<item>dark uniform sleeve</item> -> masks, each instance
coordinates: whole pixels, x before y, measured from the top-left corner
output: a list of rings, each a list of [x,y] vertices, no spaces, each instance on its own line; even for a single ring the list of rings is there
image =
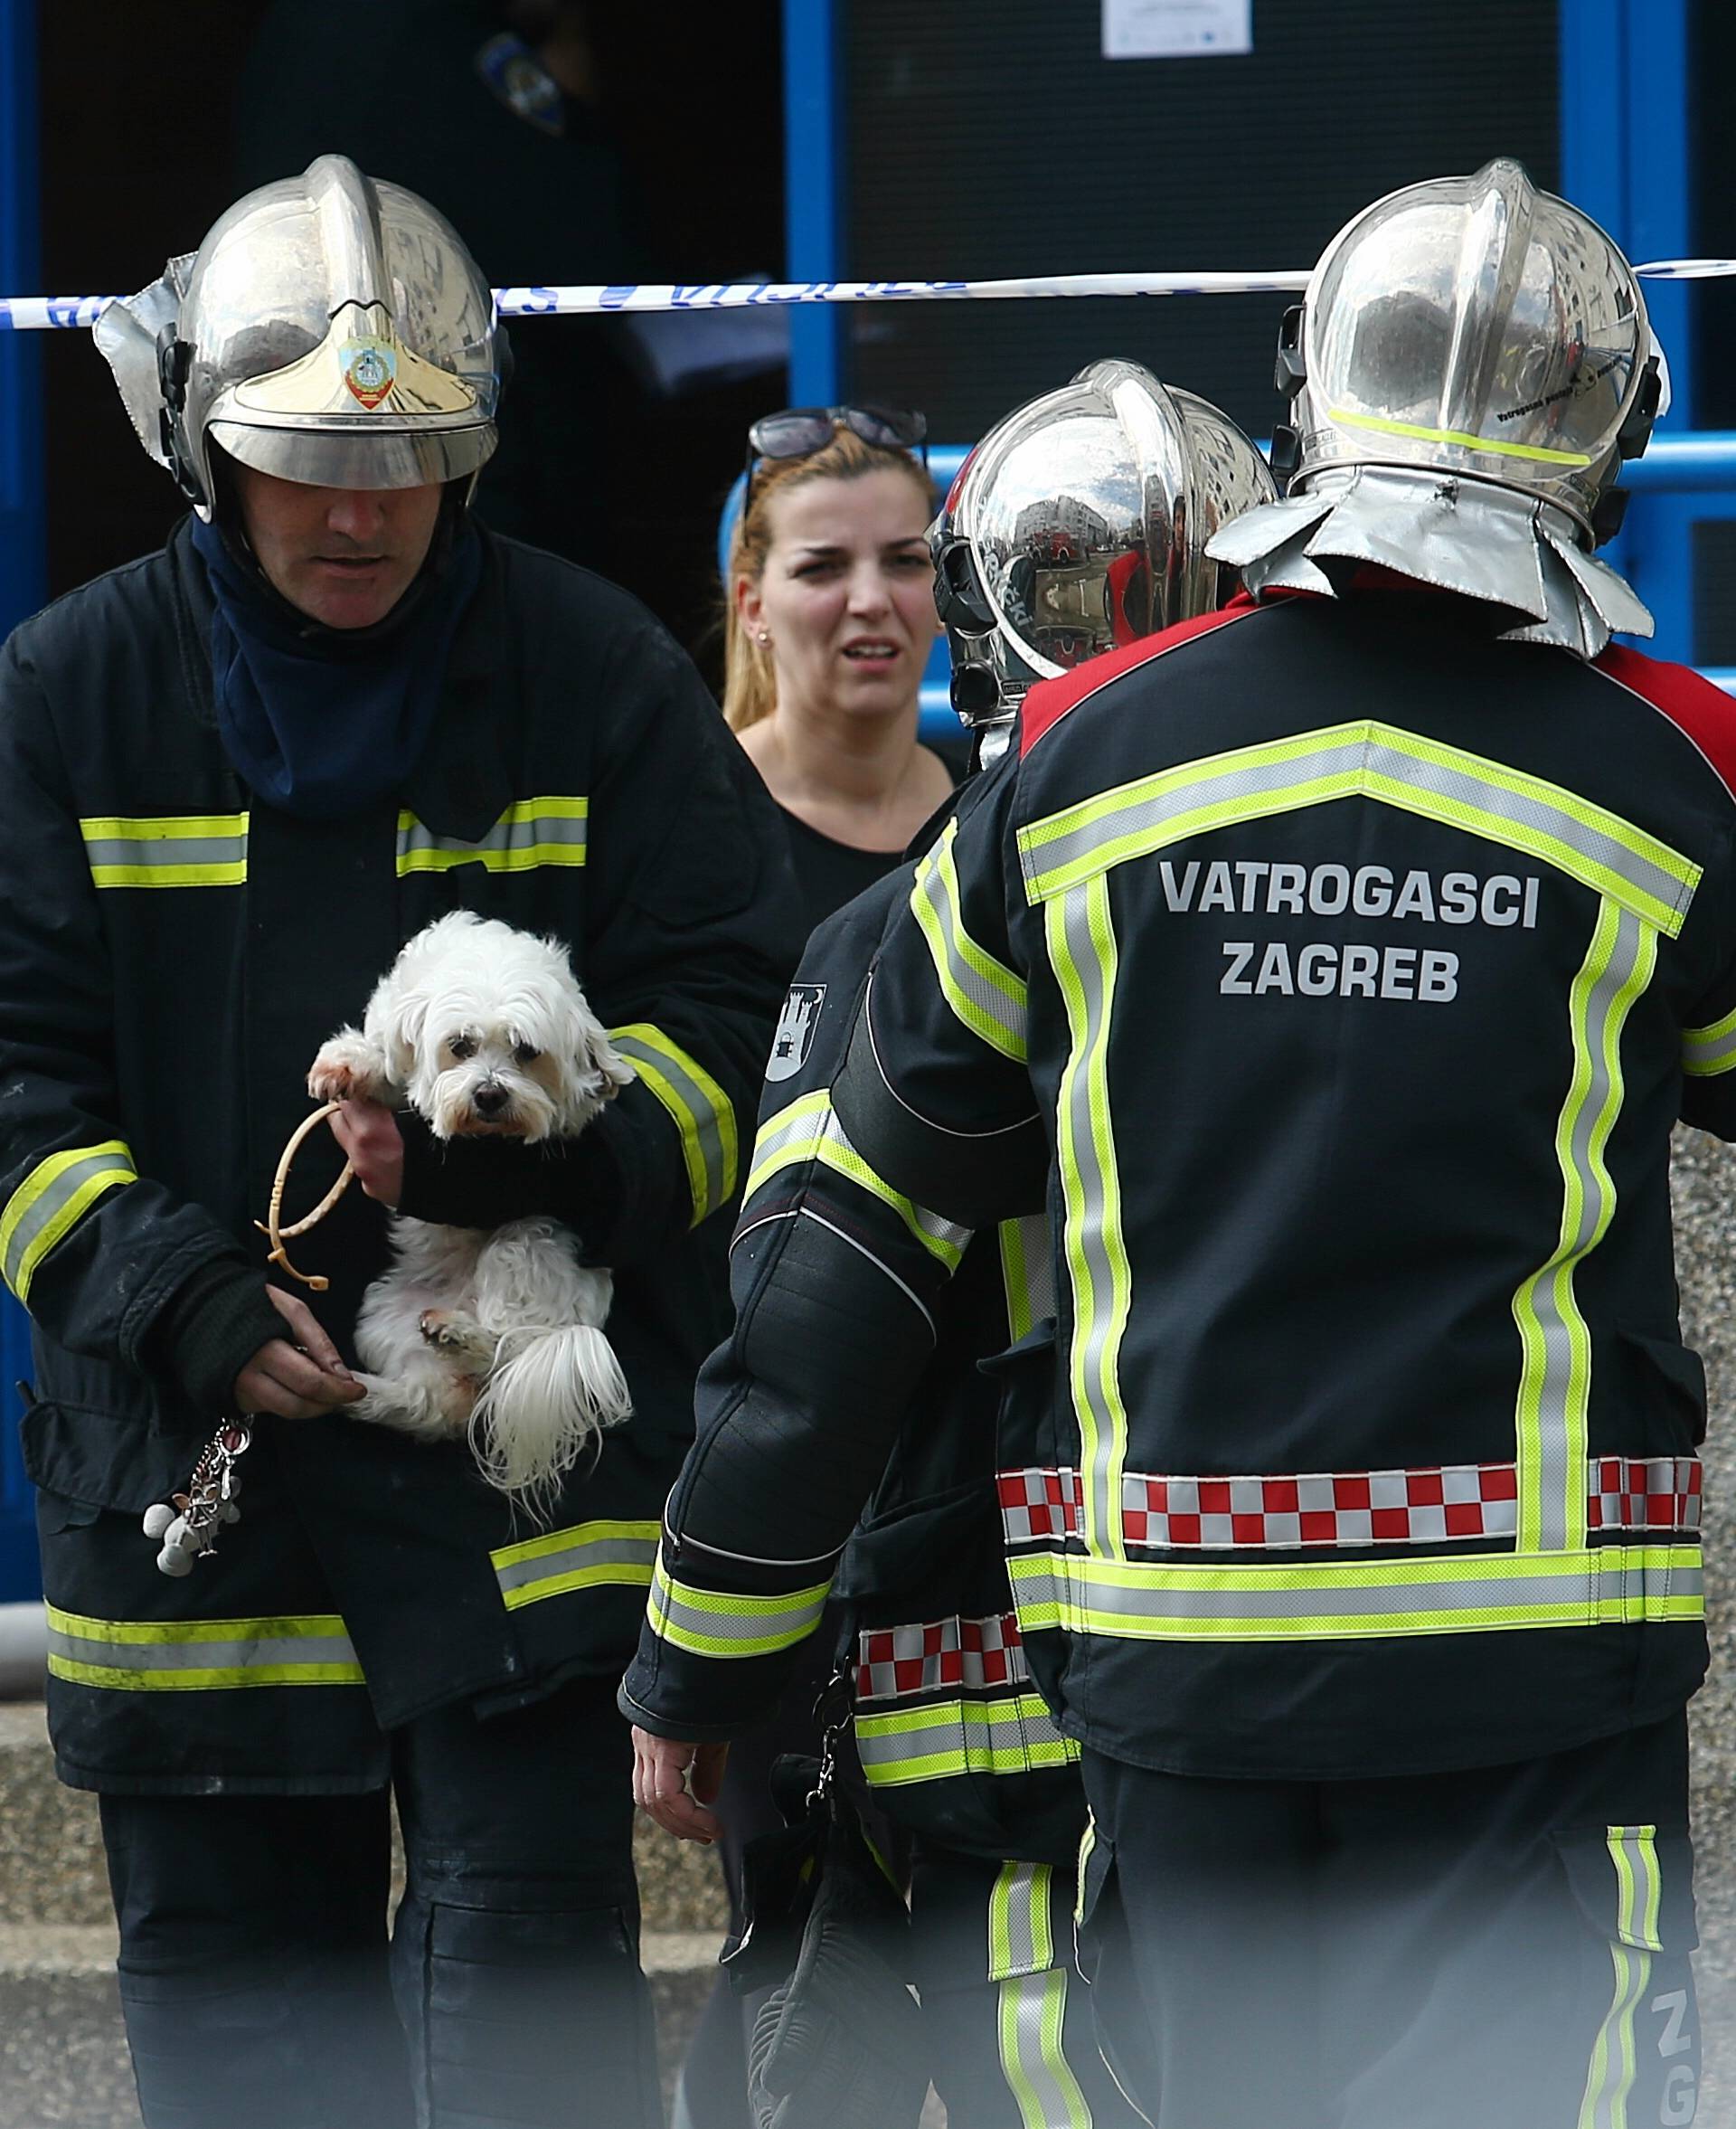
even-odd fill
[[[1693,1012],[1693,1024],[1682,1030],[1683,1088],[1681,1112],[1683,1121],[1727,1140],[1736,1140],[1736,973],[1726,978]]]
[[[751,1727],[775,1708],[798,1646],[819,1623],[840,1553],[882,1471],[913,1391],[935,1348],[935,1315],[970,1235],[892,1188],[854,1146],[834,1111],[829,1083],[852,1022],[873,932],[863,934],[847,911],[816,933],[779,1027],[779,1043],[812,1039],[800,1067],[768,1083],[743,1209],[731,1253],[735,1331],[702,1372],[697,1395],[699,1438],[671,1495],[641,1648],[621,1690],[622,1711],[647,1730],[681,1738],[722,1738]]]
[[[688,660],[662,631],[648,625],[627,637],[605,682],[612,733],[591,790],[584,979],[588,999],[637,1077],[575,1142],[546,1149],[493,1144],[439,1150],[421,1133],[408,1131],[402,1210],[418,1217],[475,1226],[547,1212],[574,1228],[588,1263],[619,1267],[653,1261],[685,1231],[737,1200],[741,1157],[776,1010],[802,944],[784,828],[774,807]]]
[[[1018,873],[1008,825],[1016,765],[1010,757],[986,781],[976,805],[949,826],[919,866],[908,905],[890,926],[866,987],[834,1094],[841,1123],[865,1159],[895,1188],[974,1230],[1042,1207],[1048,1148],[1026,1066],[1027,984],[1009,944],[1005,897]]]
[[[184,1289],[199,1289],[202,1322],[222,1318],[221,1355],[205,1351],[200,1401],[221,1403],[241,1364],[281,1327],[241,1247],[203,1208],[179,1200],[139,1169],[118,1109],[112,1063],[117,1039],[108,955],[84,837],[104,825],[76,818],[42,684],[17,635],[0,652],[0,847],[5,849],[5,893],[0,894],[0,1269],[9,1288],[58,1343],[82,1354],[147,1371],[164,1358],[146,1346],[165,1306]]]

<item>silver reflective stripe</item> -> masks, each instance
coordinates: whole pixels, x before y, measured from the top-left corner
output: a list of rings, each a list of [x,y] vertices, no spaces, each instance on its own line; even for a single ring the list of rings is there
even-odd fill
[[[1181,765],[1028,826],[1018,834],[1027,894],[1033,903],[1077,885],[1083,872],[1148,855],[1184,837],[1276,813],[1357,795],[1393,804],[1549,862],[1675,937],[1700,877],[1700,867],[1634,825],[1565,789],[1495,762],[1373,720],[1331,727]]]
[[[1079,2081],[1066,2060],[1063,2047],[1069,1975],[1058,1966],[1048,1971],[1009,1979],[1000,1983],[1000,2039],[1003,2072],[1020,2108],[1020,2129],[1090,2129],[1093,2118]]]
[[[1648,985],[1656,966],[1656,932],[1610,899],[1603,900],[1569,1003],[1572,1066],[1556,1134],[1556,1150],[1564,1183],[1558,1244],[1548,1259],[1522,1285],[1512,1302],[1524,1352],[1516,1414],[1519,1488],[1518,1547],[1528,1554],[1575,1550],[1584,1544],[1587,1524],[1587,1434],[1591,1368],[1590,1338],[1573,1291],[1578,1265],[1599,1243],[1614,1215],[1617,1194],[1603,1155],[1624,1102],[1619,1045],[1628,1013]]]
[[[636,1023],[608,1030],[616,1052],[633,1064],[642,1083],[669,1115],[679,1134],[693,1206],[692,1224],[696,1225],[731,1196],[737,1178],[736,1121],[732,1105],[716,1081],[663,1029],[651,1023]]]
[[[1136,1639],[1342,1639],[1655,1621],[1696,1621],[1703,1617],[1703,1575],[1697,1548],[1682,1546],[1604,1549],[1525,1560],[1500,1555],[1412,1561],[1269,1568],[1134,1564],[1124,1567],[1055,1552],[1011,1557],[1008,1565],[1024,1633],[1052,1628]]]
[[[1081,1436],[1082,1530],[1089,1552],[1122,1558],[1121,1500],[1127,1424],[1118,1376],[1118,1356],[1131,1303],[1131,1275],[1123,1231],[1108,1061],[1117,954],[1106,878],[1099,874],[1046,906],[1048,948],[1067,1013],[1071,1050],[1060,1081],[1057,1113],[1058,1157],[1064,1204],[1063,1246],[1071,1288],[1073,1322],[1068,1364],[1073,1407]]]
[[[1049,1222],[1044,1216],[1035,1215],[1001,1223],[999,1231],[1004,1283],[1006,1298],[1010,1338],[1015,1343],[1028,1335],[1036,1324],[1056,1315],[1053,1254]]]
[[[1059,1731],[1046,1705],[1036,1694],[1025,1691],[1001,1696],[952,1699],[909,1708],[859,1710],[854,1720],[858,1753],[869,1782],[877,1786],[908,1785],[971,1774],[1005,1776],[1070,1765],[1079,1757],[1079,1747]]]
[[[1053,1869],[1047,1864],[1011,1861],[1002,1864],[990,1895],[987,1978],[997,1981],[1041,1971],[1054,1963],[1049,1904]]]
[[[1715,1076],[1736,1068],[1736,1013],[1732,1013],[1706,1027],[1684,1030],[1682,1038],[1682,1067],[1685,1075],[1692,1077]]]
[[[1655,1826],[1606,1828],[1606,1840],[1617,1879],[1616,1927],[1609,1948],[1613,1970],[1613,1990],[1610,2004],[1594,2043],[1579,2120],[1579,2129],[1629,2129],[1629,2101],[1637,2071],[1636,2015],[1650,1984],[1653,1953],[1663,1950],[1659,1932],[1662,1884]]]
[[[51,1674],[66,1682],[115,1690],[200,1690],[274,1686],[360,1685],[364,1682],[353,1643],[335,1615],[164,1623],[104,1621],[71,1613],[48,1606],[48,1667]]]
[[[818,1623],[829,1592],[830,1581],[800,1590],[767,1596],[709,1591],[669,1577],[660,1557],[655,1562],[647,1613],[654,1633],[693,1654],[726,1659],[744,1659],[779,1651],[799,1641]]]
[[[656,1521],[599,1521],[580,1524],[492,1552],[491,1558],[505,1604],[512,1611],[576,1590],[602,1585],[649,1585],[661,1528]]]
[[[480,863],[490,872],[513,872],[551,866],[583,866],[587,858],[588,800],[582,798],[541,797],[514,802],[483,837],[473,841],[436,832],[406,810],[399,814],[396,869],[400,876],[423,872],[446,870],[468,863]]]
[[[1027,989],[1021,979],[969,935],[958,907],[958,886],[951,850],[958,824],[951,820],[937,846],[917,866],[910,904],[927,942],[943,993],[955,1016],[984,1042],[1014,1062],[1024,1063],[1026,1054]]]
[[[746,1195],[750,1197],[782,1169],[815,1159],[851,1180],[889,1206],[931,1254],[951,1269],[956,1269],[972,1230],[946,1220],[893,1189],[857,1151],[835,1112],[828,1089],[804,1096],[766,1121],[757,1137]]]
[[[66,1149],[37,1163],[11,1195],[0,1215],[0,1274],[21,1302],[27,1304],[33,1277],[42,1262],[108,1191],[138,1180],[126,1142],[109,1140],[99,1146]]]

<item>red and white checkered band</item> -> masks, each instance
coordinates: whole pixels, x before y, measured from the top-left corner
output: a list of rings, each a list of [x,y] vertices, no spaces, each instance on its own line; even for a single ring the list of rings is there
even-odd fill
[[[1128,1473],[1123,1479],[1123,1534],[1127,1544],[1169,1549],[1276,1549],[1514,1538],[1517,1529],[1517,1471],[1511,1462],[1367,1472],[1281,1476],[1178,1477]],[[1697,1458],[1592,1458],[1588,1477],[1588,1528],[1694,1530],[1701,1526],[1702,1469]],[[1079,1474],[1063,1469],[1003,1471],[997,1479],[1006,1543],[1013,1545],[1077,1536],[1082,1519]]]
[[[857,1695],[861,1701],[892,1699],[943,1688],[988,1688],[1025,1683],[1029,1675],[1016,1616],[1010,1612],[977,1619],[948,1618],[939,1621],[863,1631],[859,1637]]]
[[[1640,1460],[1604,1457],[1591,1460],[1588,1522],[1590,1529],[1650,1529],[1698,1530],[1701,1526],[1703,1473],[1700,1461],[1694,1457]]]
[[[1083,1500],[1078,1471],[1064,1468],[1058,1470],[1033,1469],[1005,1471],[996,1475],[1005,1541],[1012,1545],[1078,1534],[1080,1525]]]

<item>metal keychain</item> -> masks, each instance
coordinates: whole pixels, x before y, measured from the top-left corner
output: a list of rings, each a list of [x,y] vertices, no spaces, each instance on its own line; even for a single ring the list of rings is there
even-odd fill
[[[241,1515],[237,1501],[242,1484],[235,1467],[251,1443],[251,1430],[246,1420],[224,1420],[202,1452],[185,1490],[174,1494],[169,1501],[152,1504],[142,1519],[145,1536],[161,1546],[156,1561],[158,1571],[175,1579],[189,1575],[196,1559],[214,1551],[221,1528],[239,1521]]]

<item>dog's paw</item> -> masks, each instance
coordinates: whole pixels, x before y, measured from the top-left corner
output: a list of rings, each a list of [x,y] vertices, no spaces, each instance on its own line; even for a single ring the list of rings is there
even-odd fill
[[[457,1358],[471,1362],[485,1376],[495,1358],[497,1341],[475,1318],[458,1311],[433,1308],[422,1311],[419,1319],[420,1334],[430,1345]]]
[[[387,1092],[376,1054],[354,1031],[344,1031],[326,1043],[316,1055],[307,1078],[308,1095],[319,1102],[380,1099]]]

